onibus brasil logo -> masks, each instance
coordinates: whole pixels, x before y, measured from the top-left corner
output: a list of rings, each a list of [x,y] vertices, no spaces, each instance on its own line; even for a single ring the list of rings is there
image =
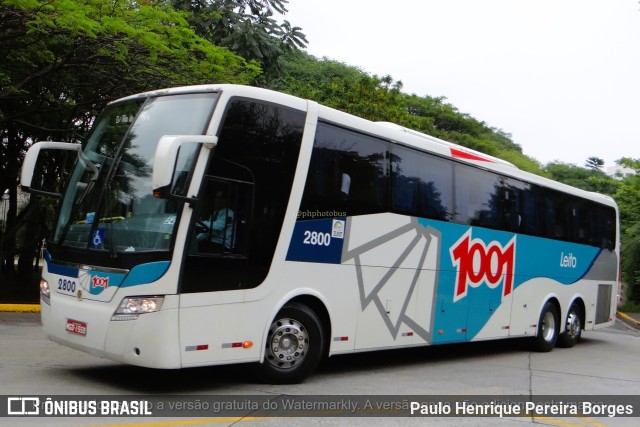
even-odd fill
[[[472,229],[469,229],[450,249],[450,254],[453,264],[457,270],[453,301],[455,302],[466,297],[469,286],[475,288],[484,283],[492,290],[502,284],[502,298],[508,296],[513,290],[515,259],[516,239],[515,235],[504,247],[494,240],[487,245],[482,239],[472,238]]]

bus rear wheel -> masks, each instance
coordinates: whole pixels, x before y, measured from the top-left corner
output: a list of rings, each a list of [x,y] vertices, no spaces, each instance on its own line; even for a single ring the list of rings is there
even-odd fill
[[[537,336],[533,340],[533,350],[540,352],[549,352],[555,347],[559,334],[558,332],[560,323],[558,309],[553,303],[549,301],[544,306],[541,312],[538,324]]]
[[[575,346],[580,338],[583,325],[583,320],[582,312],[576,304],[572,304],[570,308],[566,319],[565,330],[560,336],[558,342],[558,346],[568,348]]]
[[[266,344],[265,360],[257,366],[262,379],[271,383],[282,384],[299,383],[317,368],[325,352],[326,342],[323,326],[316,313],[307,306],[299,303],[291,303],[284,306],[273,321],[269,329]]]

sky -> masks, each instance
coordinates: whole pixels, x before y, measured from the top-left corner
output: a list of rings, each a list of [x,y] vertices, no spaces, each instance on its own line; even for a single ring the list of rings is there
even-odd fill
[[[309,42],[306,51],[319,59],[325,57],[358,67],[369,74],[388,75],[403,82],[403,92],[444,98],[461,112],[511,134],[513,141],[521,146],[524,154],[544,163],[556,160],[582,166],[590,156],[601,157],[609,167],[622,157],[640,158],[640,3],[636,0],[289,0],[284,18],[295,26],[301,27]]]

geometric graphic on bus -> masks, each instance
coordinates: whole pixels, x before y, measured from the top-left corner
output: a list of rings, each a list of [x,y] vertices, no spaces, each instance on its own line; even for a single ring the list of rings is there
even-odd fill
[[[345,238],[342,256],[342,264],[353,264],[356,271],[362,312],[372,305],[379,313],[393,338],[397,337],[403,323],[428,343],[432,341],[440,257],[441,233],[432,227],[421,225],[416,218],[384,214],[349,218]],[[384,232],[379,235],[374,235],[373,230],[382,230],[384,226]],[[388,306],[389,301],[393,301],[393,311]]]

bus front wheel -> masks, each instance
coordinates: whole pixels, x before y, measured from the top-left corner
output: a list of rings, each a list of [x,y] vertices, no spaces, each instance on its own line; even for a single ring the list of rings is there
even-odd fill
[[[281,384],[296,383],[305,379],[319,364],[325,352],[326,342],[323,326],[316,313],[307,306],[299,303],[289,303],[282,308],[270,326],[266,342],[265,360],[257,366],[261,376],[266,382]]]
[[[548,352],[552,350],[556,344],[558,337],[559,325],[560,325],[558,309],[553,303],[549,301],[544,306],[541,312],[537,328],[537,334],[533,341],[533,350],[541,352]]]

